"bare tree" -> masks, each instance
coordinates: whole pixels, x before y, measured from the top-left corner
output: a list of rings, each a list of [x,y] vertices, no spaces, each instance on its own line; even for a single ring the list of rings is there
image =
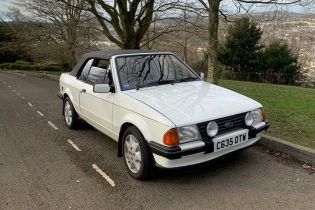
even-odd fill
[[[187,33],[189,33],[188,30],[188,21],[189,15],[187,11],[185,10],[183,10],[181,18],[183,19],[182,25],[183,33],[182,31],[183,37],[179,41],[179,45],[182,47],[183,51],[183,59],[186,63],[188,59],[188,42],[190,37],[192,37]]]
[[[180,57],[186,62],[190,63],[194,63],[198,60],[197,57],[197,48],[201,48],[202,45],[206,37],[206,32],[204,25],[204,17],[194,14],[189,13],[189,11],[182,9],[176,5],[180,2],[175,2],[172,6],[168,8],[167,13],[172,15],[165,15],[160,16],[155,13],[154,19],[143,40],[141,45],[148,49],[152,49],[162,51],[171,51],[175,53]]]
[[[19,9],[11,7],[6,11],[0,13],[0,62],[14,62],[17,60],[26,60],[30,61],[31,59],[28,49],[29,40],[27,35],[29,32],[29,30],[25,23],[27,18],[23,16]]]
[[[154,4],[154,0],[135,0],[131,1],[121,0],[106,1],[100,0],[87,0],[90,6],[89,10],[93,13],[101,26],[103,34],[111,41],[118,45],[120,48],[131,49],[135,49],[140,48],[140,44],[142,39],[147,31],[151,23],[153,18]],[[117,36],[114,35],[111,31],[112,28]]]
[[[88,10],[93,13],[100,25],[102,33],[111,41],[121,48],[128,49],[137,49],[141,48],[144,44],[142,42],[152,22],[156,21],[160,18],[155,18],[155,14],[158,12],[163,13],[173,7],[173,6],[176,1],[168,0],[114,0],[110,1],[100,0],[86,0],[89,4]],[[153,39],[155,37],[150,37]]]
[[[90,19],[90,18],[83,8],[86,6],[86,0],[66,0],[66,2],[46,0],[24,0],[23,4],[29,12],[33,13],[33,16],[35,16],[39,22],[45,23],[47,31],[48,38],[60,46],[64,46],[62,50],[65,52],[65,60],[69,61],[70,67],[76,63],[76,50],[78,43],[78,36],[80,27],[86,21]]]

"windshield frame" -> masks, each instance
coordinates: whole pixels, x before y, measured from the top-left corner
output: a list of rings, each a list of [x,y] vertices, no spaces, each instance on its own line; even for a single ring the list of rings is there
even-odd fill
[[[128,54],[124,54],[113,56],[113,58],[115,66],[115,71],[118,79],[120,90],[121,91],[127,91],[136,90],[137,88],[130,89],[126,90],[123,89],[121,79],[118,71],[117,58],[124,57],[132,57],[144,55],[171,55],[175,57],[181,63],[185,66],[186,66],[189,71],[199,79],[194,81],[202,81],[202,80],[198,74],[188,65],[182,60],[173,53],[165,52],[153,52],[151,53],[138,53]],[[147,87],[141,87],[141,89],[144,88],[148,88],[153,86],[149,86]],[[184,81],[187,82],[193,82],[191,81]],[[159,86],[161,85],[157,85],[155,86]],[[160,84],[163,85],[165,84]],[[182,83],[181,81],[180,83]]]

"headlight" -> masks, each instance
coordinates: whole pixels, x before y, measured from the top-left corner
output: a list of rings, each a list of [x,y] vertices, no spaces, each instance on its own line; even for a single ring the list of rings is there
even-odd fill
[[[180,143],[191,141],[197,140],[201,138],[200,137],[199,131],[196,125],[188,125],[190,126],[185,126],[177,128],[179,139]]]
[[[214,121],[212,121],[208,123],[207,128],[207,132],[208,136],[213,137],[216,135],[217,135],[219,128],[218,130],[218,126],[216,122]]]
[[[264,121],[264,115],[262,109],[258,109],[247,113],[245,117],[245,124],[248,126],[253,126],[263,121]]]
[[[253,111],[252,112],[254,116],[254,121],[253,125],[255,125],[259,123],[264,121],[264,115],[262,111],[262,109],[258,109]]]
[[[252,112],[248,112],[245,117],[245,124],[248,126],[252,126],[254,122],[254,116]]]

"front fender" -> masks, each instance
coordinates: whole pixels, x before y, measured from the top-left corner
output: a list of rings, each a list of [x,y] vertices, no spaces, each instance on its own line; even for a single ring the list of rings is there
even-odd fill
[[[114,125],[114,129],[116,130],[118,142],[118,156],[122,156],[122,137],[124,130],[126,124],[131,124],[138,128],[140,132],[141,132],[148,144],[150,143],[148,142],[156,142],[162,144],[163,140],[163,136],[170,128],[170,126],[161,123],[133,112],[134,113],[124,113],[123,115],[123,110],[120,111],[118,115],[123,116],[119,122],[115,127],[115,122]]]
[[[130,114],[125,115],[121,122],[119,124],[119,132],[117,133],[120,133],[120,130],[125,123],[133,124],[134,126],[138,128],[146,140],[149,141],[153,139],[152,135],[150,132],[150,128],[149,130],[148,124],[143,118],[138,115],[133,113],[128,113]]]
[[[163,137],[166,132],[171,128],[170,126],[157,121],[134,112],[130,112],[129,110],[120,109],[113,115],[117,117],[116,119],[122,119],[117,122],[116,124],[114,121],[114,130],[115,128],[117,134],[121,134],[121,132],[122,126],[126,123],[132,124],[138,128],[148,142],[153,141],[157,142],[158,143],[163,144]]]

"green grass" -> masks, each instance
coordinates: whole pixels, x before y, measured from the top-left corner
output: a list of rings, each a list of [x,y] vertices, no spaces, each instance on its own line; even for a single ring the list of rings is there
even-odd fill
[[[19,70],[15,70],[16,73],[20,73],[21,74],[37,76],[50,78],[54,79],[58,79],[59,77],[63,72],[47,71],[39,71],[41,70],[33,71],[29,71]]]
[[[247,82],[242,81],[224,80],[220,80],[219,85],[245,95],[256,100],[262,104],[267,114],[267,118],[270,120],[271,124],[267,134],[301,145],[315,149],[315,89],[311,89],[292,86],[277,85],[271,84]]]
[[[59,77],[63,72],[48,71],[35,71],[38,73],[45,75],[49,75],[58,76]]]

